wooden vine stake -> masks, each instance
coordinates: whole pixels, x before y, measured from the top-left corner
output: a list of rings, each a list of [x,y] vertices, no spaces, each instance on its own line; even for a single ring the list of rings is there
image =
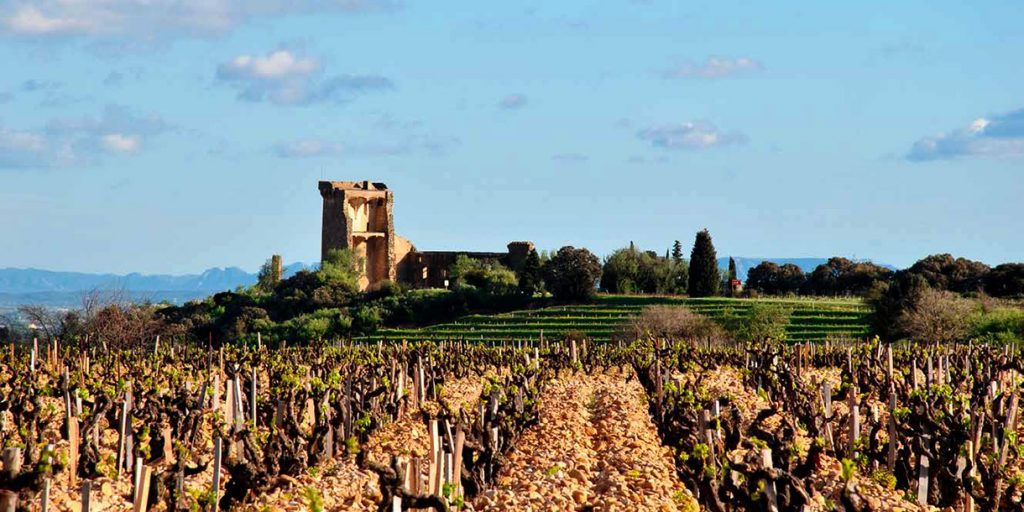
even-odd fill
[[[220,377],[219,373],[213,376],[213,390],[211,406],[213,413],[220,413],[220,388],[221,390],[220,381]]]
[[[245,418],[244,419],[245,411],[243,406],[240,379],[234,379],[234,415],[233,417],[234,425],[237,430],[241,430],[244,428]]]
[[[654,367],[655,390],[656,396],[656,412],[658,421],[663,420],[663,387],[661,373],[660,359],[655,358]]]
[[[438,420],[432,419],[430,422],[430,428],[431,440],[429,465],[428,490],[429,494],[437,494],[440,490],[437,484],[439,469],[437,462],[440,449],[440,441]]]
[[[894,385],[893,376],[893,358],[892,345],[888,344],[886,348],[887,360],[887,367],[886,371],[887,375],[887,379],[891,389]]]
[[[7,479],[12,480],[16,478],[20,474],[22,466],[22,449],[19,447],[11,447],[4,449],[2,458],[3,466],[3,472]]]
[[[767,501],[768,512],[778,512],[779,510],[777,500],[776,486],[774,480],[767,480],[765,487],[765,497]],[[763,448],[761,451],[761,455],[762,463],[765,469],[770,471],[773,467],[772,457],[770,448]]]
[[[433,483],[434,490],[433,494],[441,495],[442,493],[445,482],[445,452],[439,448],[435,455],[433,467],[434,468],[432,473],[435,480]]]
[[[1005,422],[1003,432],[1003,441],[1001,444],[1001,450],[999,458],[999,467],[1005,466],[1010,444],[1007,434],[1015,431],[1017,410],[1018,408],[1018,394],[1014,391],[1011,396],[1010,403]]]
[[[138,496],[140,489],[140,482],[142,477],[143,467],[143,462],[141,458],[136,458],[135,465],[133,474],[132,487],[132,498],[133,502],[137,501]]]
[[[929,472],[930,464],[928,457],[924,454],[919,454],[919,463],[918,482],[917,497],[918,503],[927,506],[928,496]],[[922,437],[925,444],[927,444],[930,436],[924,435]]]
[[[18,500],[18,495],[15,491],[0,490],[0,512],[16,512]]]
[[[859,436],[860,427],[859,406],[857,402],[857,398],[858,390],[856,386],[851,386],[848,397],[849,418],[849,456],[852,460],[856,458],[856,446]]]
[[[421,483],[420,458],[413,458],[410,462],[409,466],[407,487],[412,494],[420,494],[422,489]]]
[[[91,488],[92,484],[91,481],[84,480],[81,488],[81,512],[90,512],[91,496]]]
[[[966,443],[966,453],[967,459],[966,463],[970,465],[971,469],[967,475],[973,477],[977,474],[974,458],[974,444],[972,440],[968,440]],[[965,493],[964,498],[964,512],[975,512],[975,504],[972,495],[969,493]]]
[[[896,407],[896,396],[894,392],[890,392],[889,403],[889,411],[888,434],[889,439],[888,446],[887,469],[891,473],[895,470],[895,466],[897,451],[897,438],[895,413]]]
[[[250,403],[252,423],[253,430],[255,431],[257,426],[257,376],[255,367],[253,367],[251,371],[251,392]]]
[[[129,397],[127,392],[122,402],[122,408],[120,420],[118,449],[116,463],[116,475],[120,477],[122,469],[125,463],[126,435],[128,426],[129,402]]]
[[[79,455],[79,444],[80,432],[79,421],[77,417],[71,417],[68,424],[69,430],[69,454],[68,458],[69,472],[69,485],[73,487],[77,482],[77,471]]]
[[[831,402],[831,384],[829,381],[825,381],[822,385],[822,396],[824,405],[825,421],[825,436],[832,450],[835,451],[835,444],[831,426],[832,411]]]
[[[283,425],[283,419],[285,412],[285,404],[284,400],[279,399],[276,406],[274,416],[273,423],[276,428],[281,428]]]
[[[455,442],[455,449],[453,465],[453,480],[456,486],[454,496],[457,497],[462,495],[462,486],[461,482],[462,466],[462,456],[465,440],[465,433],[460,426],[457,430]]]
[[[45,478],[43,485],[43,489],[41,495],[41,499],[40,506],[41,512],[49,512],[49,504],[50,500],[51,488],[52,483],[50,478]]]
[[[148,506],[149,490],[152,477],[152,469],[147,466],[141,466],[140,479],[134,501],[133,512],[146,512]]]
[[[222,439],[218,436],[215,440],[214,449],[214,462],[212,480],[212,486],[211,490],[214,498],[214,507],[216,508],[219,501],[220,481],[221,479],[220,474],[222,462]]]

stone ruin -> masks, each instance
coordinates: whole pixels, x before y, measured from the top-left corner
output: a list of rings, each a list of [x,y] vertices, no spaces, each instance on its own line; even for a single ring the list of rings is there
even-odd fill
[[[377,289],[385,281],[400,282],[419,288],[438,288],[447,287],[450,267],[460,255],[476,259],[495,260],[513,269],[519,268],[535,245],[528,241],[514,241],[507,244],[507,252],[433,251],[418,251],[410,241],[396,234],[393,219],[393,194],[385,184],[367,181],[355,182],[320,181],[319,188],[323,203],[321,260],[325,259],[330,251],[338,249],[351,249],[361,264],[360,290]]]

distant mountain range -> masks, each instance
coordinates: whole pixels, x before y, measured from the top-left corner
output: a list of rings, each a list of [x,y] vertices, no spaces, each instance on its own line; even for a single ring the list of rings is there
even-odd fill
[[[7,268],[0,269],[0,309],[15,307],[22,304],[42,304],[55,307],[70,307],[79,306],[85,293],[95,290],[122,292],[133,300],[157,302],[166,301],[177,304],[223,291],[233,290],[239,286],[251,286],[257,282],[257,274],[248,272],[236,267],[210,268],[199,274],[171,275],[162,274],[148,275],[133,273],[124,275],[50,271],[46,270]],[[284,276],[288,277],[299,270],[311,267],[301,263],[295,263],[284,267]]]
[[[41,304],[53,307],[80,307],[84,293],[96,290],[114,291],[122,293],[136,301],[167,302],[178,304],[242,286],[250,286],[256,283],[257,275],[235,267],[209,269],[199,274],[174,275],[114,274],[98,274],[27,269],[7,268],[0,269],[0,311],[13,309],[22,304]],[[817,266],[826,262],[828,258],[781,258],[735,257],[739,279],[745,280],[749,269],[766,260],[780,264],[793,263],[808,273]],[[302,269],[314,268],[303,263],[295,263],[285,267],[283,276],[287,277]],[[718,263],[724,273],[728,266],[728,257],[718,258]]]

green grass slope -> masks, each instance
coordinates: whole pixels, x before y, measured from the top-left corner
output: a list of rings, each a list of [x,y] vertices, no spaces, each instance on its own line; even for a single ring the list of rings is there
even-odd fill
[[[560,306],[490,315],[469,315],[453,322],[413,329],[383,329],[363,340],[391,339],[424,340],[457,339],[485,342],[536,339],[542,334],[553,339],[568,331],[578,331],[597,341],[607,341],[617,325],[651,305],[685,305],[695,312],[714,318],[729,310],[741,314],[755,302],[778,304],[791,308],[792,313],[787,330],[787,338],[791,341],[822,341],[829,337],[843,337],[862,338],[868,335],[868,320],[869,308],[859,300],[833,299],[791,299],[775,298],[753,299],[660,297],[603,295],[593,304]]]

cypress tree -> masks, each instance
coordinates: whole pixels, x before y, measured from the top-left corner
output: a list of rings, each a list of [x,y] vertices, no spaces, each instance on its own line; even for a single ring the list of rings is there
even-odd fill
[[[671,256],[673,261],[677,263],[682,263],[683,259],[683,251],[681,243],[679,240],[675,240],[672,249]]]
[[[701,297],[718,295],[720,288],[720,274],[717,264],[717,257],[709,231],[705,229],[696,234],[689,264],[689,275],[688,292],[691,297]]]
[[[734,258],[730,256],[729,260],[728,273],[726,287],[729,296],[733,296],[733,287],[732,283],[737,279],[737,271],[736,264]]]

